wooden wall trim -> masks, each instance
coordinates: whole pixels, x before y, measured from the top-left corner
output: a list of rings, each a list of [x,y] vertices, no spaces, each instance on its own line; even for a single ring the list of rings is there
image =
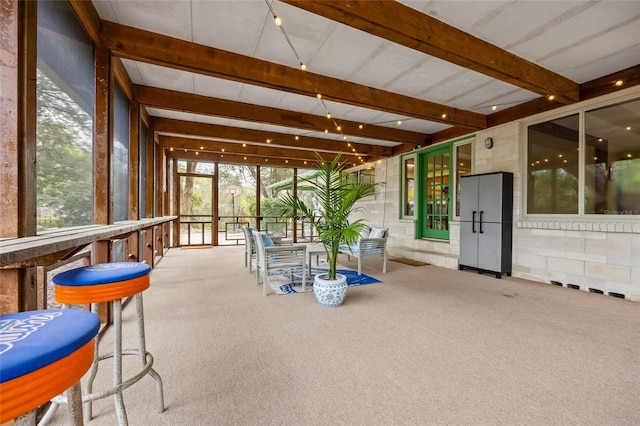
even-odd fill
[[[109,121],[111,83],[110,82],[110,55],[108,49],[96,47],[96,95],[94,147],[94,224],[110,224],[110,163],[111,159],[110,144],[110,137],[111,133]]]

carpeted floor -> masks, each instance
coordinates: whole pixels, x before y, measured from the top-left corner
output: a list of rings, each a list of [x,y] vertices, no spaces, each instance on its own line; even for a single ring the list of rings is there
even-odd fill
[[[164,377],[166,411],[156,413],[153,381],[147,377],[124,392],[130,425],[599,425],[640,425],[640,303],[506,277],[500,280],[485,275],[436,267],[419,268],[390,261],[387,274],[381,274],[381,264],[365,264],[363,272],[382,279],[385,284],[350,287],[342,308],[320,308],[311,292],[290,297],[264,296],[245,266],[242,247],[222,247],[199,250],[171,250],[153,271],[151,288],[145,292],[147,346],[155,358],[154,368]],[[92,426],[117,424],[111,399],[96,402]],[[133,303],[125,311],[125,328],[134,328]],[[99,380],[109,382],[107,361],[103,360]],[[62,406],[53,424],[65,424],[66,410]],[[356,264],[343,258],[339,261],[352,269]],[[125,371],[130,371],[134,360],[125,362]]]

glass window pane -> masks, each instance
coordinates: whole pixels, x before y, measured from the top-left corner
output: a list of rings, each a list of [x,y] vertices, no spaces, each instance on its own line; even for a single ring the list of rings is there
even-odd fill
[[[533,214],[578,214],[578,170],[579,118],[578,114],[569,116],[534,125],[528,127],[527,166],[528,175],[527,212]]]
[[[634,100],[586,112],[585,117],[585,214],[607,214],[611,215],[640,214],[640,99]]]
[[[472,173],[471,165],[472,145],[471,143],[462,145],[458,145],[456,148],[456,195],[455,213],[458,217],[460,214],[460,198],[459,194],[460,184],[460,178],[463,176],[468,175]]]
[[[367,168],[360,171],[360,183],[370,184],[374,184],[375,182],[375,168],[371,167]]]
[[[49,1],[38,2],[37,63],[37,110],[36,114],[37,162],[37,221],[40,229],[84,225],[93,223],[93,129],[95,94],[94,45],[83,29],[67,2]]]
[[[404,159],[404,164],[403,171],[404,175],[403,182],[403,215],[411,217],[415,215],[415,157],[414,157]]]

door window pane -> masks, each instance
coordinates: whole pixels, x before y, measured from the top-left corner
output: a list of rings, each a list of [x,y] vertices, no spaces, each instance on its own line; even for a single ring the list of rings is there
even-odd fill
[[[527,209],[528,213],[539,214],[577,214],[578,210],[579,128],[579,114],[575,114],[528,127],[528,176]]]
[[[450,147],[446,147],[446,151],[440,150],[427,154],[426,161],[427,166],[425,186],[426,216],[424,233],[423,237],[440,238],[444,239],[448,238],[449,222],[449,179],[450,175],[449,171],[450,155],[449,151]]]

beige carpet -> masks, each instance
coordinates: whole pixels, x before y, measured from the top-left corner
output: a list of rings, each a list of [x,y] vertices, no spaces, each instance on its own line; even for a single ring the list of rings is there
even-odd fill
[[[155,367],[164,379],[166,412],[156,413],[153,381],[148,376],[124,392],[130,425],[611,425],[640,425],[640,303],[506,277],[501,280],[471,272],[444,269],[432,265],[427,269],[391,262],[385,275],[378,264],[365,264],[364,273],[383,279],[382,284],[350,288],[344,305],[339,308],[321,308],[310,293],[265,298],[244,264],[243,247],[222,247],[199,250],[170,250],[152,273],[152,287],[145,292],[147,347],[155,356]],[[116,425],[116,419],[111,398],[95,403],[93,425]],[[127,306],[125,327],[132,328],[134,303]],[[64,424],[67,409],[60,407],[54,424]],[[339,261],[346,266],[357,267],[345,257]],[[102,362],[101,381],[108,366]]]

